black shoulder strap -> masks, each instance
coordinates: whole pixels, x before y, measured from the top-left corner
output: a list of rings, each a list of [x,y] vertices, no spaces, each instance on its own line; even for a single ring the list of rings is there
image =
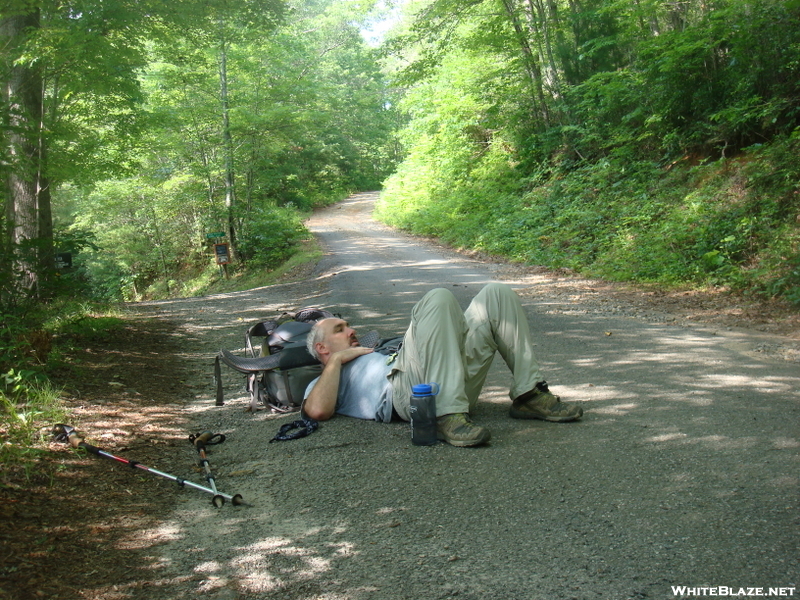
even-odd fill
[[[215,358],[214,369],[214,380],[216,400],[216,406],[224,406],[223,388],[221,376],[220,358],[219,355]]]
[[[395,337],[381,339],[374,347],[377,353],[388,355],[396,354],[402,348],[404,340],[404,336],[399,336]]]
[[[269,442],[294,440],[309,435],[318,429],[319,425],[317,421],[306,417],[290,422],[281,426],[278,433]]]
[[[242,373],[247,374],[263,371],[272,370],[280,366],[280,362],[281,358],[280,354],[251,358],[238,356],[226,350],[221,350],[218,355],[217,358],[230,367]]]

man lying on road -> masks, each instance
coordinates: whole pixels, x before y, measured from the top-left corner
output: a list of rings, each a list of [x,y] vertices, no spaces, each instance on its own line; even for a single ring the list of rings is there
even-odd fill
[[[488,429],[472,423],[468,414],[477,401],[496,351],[500,353],[514,376],[509,395],[513,399],[510,414],[511,418],[538,419],[559,422],[578,420],[584,412],[578,405],[561,402],[559,397],[550,393],[535,358],[529,325],[518,297],[512,289],[504,284],[492,283],[481,289],[463,314],[452,292],[440,288],[429,291],[412,310],[411,321],[398,354],[388,357],[360,345],[354,330],[346,321],[338,318],[323,319],[316,324],[308,335],[307,348],[324,366],[322,374],[308,385],[303,406],[304,414],[316,420],[326,420],[337,414],[389,423],[394,413],[405,421],[410,420],[410,398],[412,385],[434,381],[440,388],[436,401],[438,438],[456,446],[477,446],[489,441],[491,434]]]

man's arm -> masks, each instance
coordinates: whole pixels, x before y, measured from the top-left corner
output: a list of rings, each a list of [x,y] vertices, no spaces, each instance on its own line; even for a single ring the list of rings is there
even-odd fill
[[[330,356],[317,382],[303,404],[302,410],[305,415],[315,420],[322,421],[330,419],[335,413],[342,365],[353,360],[358,357],[372,352],[372,348],[354,347],[334,353]]]

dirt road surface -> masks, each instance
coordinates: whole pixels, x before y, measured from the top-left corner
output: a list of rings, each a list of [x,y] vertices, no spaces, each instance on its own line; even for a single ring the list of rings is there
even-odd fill
[[[798,485],[800,448],[800,370],[790,340],[767,331],[742,330],[713,323],[696,324],[638,307],[620,308],[591,289],[579,296],[558,290],[544,275],[474,259],[390,231],[368,218],[375,195],[364,193],[316,214],[308,223],[328,252],[313,274],[302,281],[238,293],[140,304],[133,309],[147,317],[177,324],[185,341],[180,357],[186,368],[187,404],[180,410],[183,431],[209,430],[227,435],[226,443],[213,447],[209,456],[221,491],[240,494],[253,506],[213,508],[205,494],[175,491],[173,506],[152,526],[133,535],[150,581],[106,591],[103,598],[164,600],[201,596],[210,600],[585,600],[666,599],[687,597],[695,587],[695,596],[746,592],[800,596]],[[384,337],[404,332],[413,303],[434,286],[450,288],[464,307],[485,282],[503,280],[518,290],[535,333],[538,355],[551,389],[566,400],[582,402],[586,414],[580,423],[558,424],[508,419],[508,369],[496,361],[474,418],[493,432],[491,444],[482,448],[414,447],[406,423],[381,424],[336,417],[306,439],[267,443],[290,417],[244,412],[248,400],[239,375],[224,371],[226,405],[215,407],[211,377],[212,357],[222,347],[242,354],[247,325],[302,306],[321,306],[342,314],[361,331],[377,328]],[[167,466],[196,481],[201,476],[186,469],[193,449],[185,447],[186,461]],[[764,349],[783,347],[781,357]]]

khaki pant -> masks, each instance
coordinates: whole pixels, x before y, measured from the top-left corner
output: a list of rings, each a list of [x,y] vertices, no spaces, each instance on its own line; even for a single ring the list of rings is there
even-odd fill
[[[448,414],[469,412],[475,406],[496,352],[500,353],[512,373],[513,381],[508,395],[514,398],[532,389],[542,378],[534,354],[529,324],[516,293],[505,284],[493,283],[481,289],[463,314],[452,292],[445,289],[435,289],[427,293],[412,311],[410,326],[406,332],[403,346],[389,375],[393,389],[393,406],[403,420],[410,420],[409,406],[412,386],[419,383],[438,383],[440,390],[436,398],[437,416]]]

